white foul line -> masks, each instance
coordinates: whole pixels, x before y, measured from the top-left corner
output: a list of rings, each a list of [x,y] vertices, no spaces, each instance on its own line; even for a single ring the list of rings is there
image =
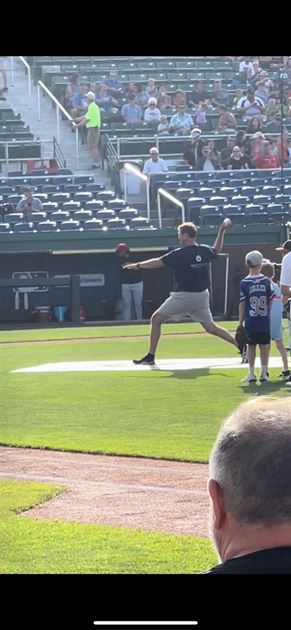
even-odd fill
[[[93,624],[96,625],[114,625],[118,626],[123,625],[138,625],[147,626],[156,625],[160,626],[167,625],[177,626],[181,625],[185,626],[186,625],[198,625],[198,621],[94,621]]]

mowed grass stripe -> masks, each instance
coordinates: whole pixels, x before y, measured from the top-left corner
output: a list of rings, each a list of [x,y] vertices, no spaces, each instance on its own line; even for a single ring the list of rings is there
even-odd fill
[[[112,342],[98,342],[74,344],[30,345],[2,348],[0,365],[1,375],[1,414],[0,443],[7,445],[16,445],[101,453],[142,456],[192,461],[207,461],[213,443],[222,419],[242,401],[256,393],[287,393],[279,381],[272,384],[253,386],[243,385],[240,380],[246,372],[246,366],[235,370],[148,371],[83,373],[11,374],[11,370],[50,362],[93,360],[126,360],[139,357],[145,353],[147,345],[144,341],[135,339],[136,327],[132,327],[134,338]],[[179,335],[175,337],[162,337],[157,358],[173,358],[238,356],[234,347],[209,335],[190,338]]]
[[[144,532],[138,529],[128,529],[120,527],[112,527],[48,521],[42,521],[18,515],[20,511],[42,502],[61,491],[60,487],[49,484],[42,484],[31,482],[1,481],[0,488],[2,498],[0,519],[2,534],[0,569],[2,574],[158,574],[189,574],[203,571],[216,563],[216,556],[209,540],[196,538],[189,536],[176,536],[160,533]]]

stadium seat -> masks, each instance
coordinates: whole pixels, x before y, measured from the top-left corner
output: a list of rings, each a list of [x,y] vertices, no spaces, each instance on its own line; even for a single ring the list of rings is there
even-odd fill
[[[83,227],[84,231],[89,230],[103,230],[104,228],[103,221],[100,219],[93,218],[89,220],[87,220],[83,223]]]
[[[43,222],[39,222],[37,225],[37,231],[40,232],[56,232],[57,230],[57,223],[53,221],[49,220],[47,220]]]

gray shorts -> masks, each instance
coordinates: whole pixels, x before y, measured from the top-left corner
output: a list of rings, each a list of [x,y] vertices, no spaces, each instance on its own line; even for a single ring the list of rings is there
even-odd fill
[[[172,292],[162,305],[155,311],[170,319],[178,315],[180,316],[187,314],[195,321],[202,323],[209,323],[213,321],[213,318],[209,306],[209,292],[208,289],[198,293],[190,292]]]

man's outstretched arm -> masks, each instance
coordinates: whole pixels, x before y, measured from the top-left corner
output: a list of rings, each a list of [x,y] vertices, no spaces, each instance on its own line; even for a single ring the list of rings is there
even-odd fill
[[[144,261],[122,265],[123,269],[133,270],[146,269],[153,269],[163,267],[164,265],[160,258],[153,258]]]

